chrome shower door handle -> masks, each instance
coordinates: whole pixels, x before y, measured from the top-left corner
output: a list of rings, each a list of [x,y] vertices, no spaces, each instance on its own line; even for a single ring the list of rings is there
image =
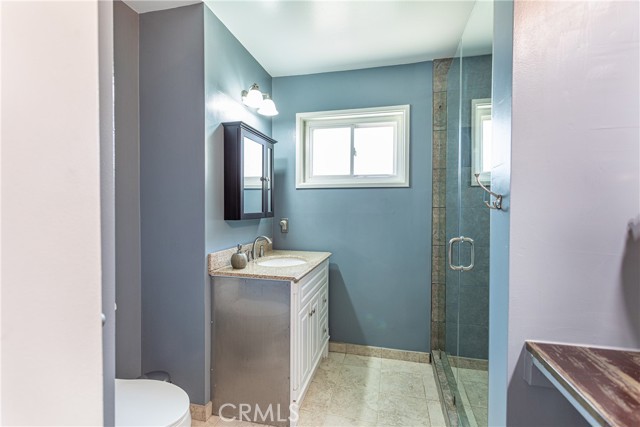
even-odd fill
[[[464,271],[468,271],[474,268],[475,258],[474,239],[462,236],[461,235],[460,241],[463,243],[469,243],[471,248],[470,260],[470,264],[466,266],[461,266],[461,270]]]
[[[474,268],[475,259],[474,240],[467,237],[461,236],[452,238],[449,242],[448,247],[449,269],[456,271],[468,271]],[[466,266],[460,265],[453,265],[452,260],[453,249],[453,245],[458,242],[463,243],[470,243],[471,249],[470,264]]]
[[[453,265],[452,261],[452,255],[453,247],[454,243],[455,243],[459,242],[461,238],[459,237],[455,237],[451,239],[450,238],[448,245],[448,259],[449,267],[451,270],[458,271],[462,270],[462,267],[460,266]]]

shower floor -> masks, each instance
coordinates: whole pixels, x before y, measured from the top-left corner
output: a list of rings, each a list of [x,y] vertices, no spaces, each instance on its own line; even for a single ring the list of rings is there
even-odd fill
[[[459,392],[466,412],[467,418],[471,427],[484,427],[488,426],[488,372],[483,370],[478,370],[459,368],[457,370],[457,383]]]

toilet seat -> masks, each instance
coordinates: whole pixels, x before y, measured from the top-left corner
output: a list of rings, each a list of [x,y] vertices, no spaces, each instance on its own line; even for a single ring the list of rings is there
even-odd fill
[[[184,390],[170,383],[155,380],[139,379],[127,380],[115,379],[115,426],[154,426],[177,427],[190,427],[191,421],[188,396]]]

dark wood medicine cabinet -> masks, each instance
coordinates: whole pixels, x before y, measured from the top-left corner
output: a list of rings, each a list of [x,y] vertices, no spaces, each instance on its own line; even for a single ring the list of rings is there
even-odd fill
[[[258,219],[268,217],[273,217],[273,152],[276,141],[260,132],[243,122],[229,122],[223,123],[224,131],[224,197],[225,201],[224,220]]]

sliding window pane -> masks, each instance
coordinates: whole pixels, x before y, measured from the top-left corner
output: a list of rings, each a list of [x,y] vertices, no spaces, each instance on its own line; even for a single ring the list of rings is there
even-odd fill
[[[350,175],[351,139],[351,128],[333,128],[313,129],[311,141],[312,143],[312,176],[327,176]]]
[[[355,150],[354,163],[354,175],[394,175],[394,137],[395,130],[393,126],[377,126],[375,127],[359,127],[354,130],[354,146]]]

